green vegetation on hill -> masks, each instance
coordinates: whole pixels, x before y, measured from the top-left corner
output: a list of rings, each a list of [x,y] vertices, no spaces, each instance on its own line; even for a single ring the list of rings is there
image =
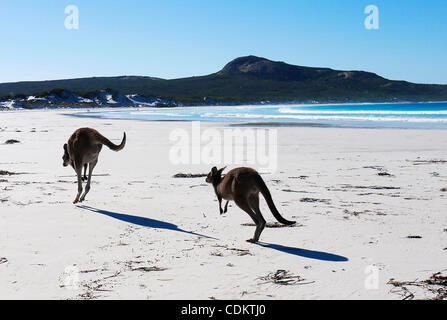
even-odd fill
[[[236,103],[243,103],[267,101],[274,102],[289,102],[316,101],[320,102],[409,101],[438,101],[447,100],[447,85],[416,84],[403,81],[394,81],[383,78],[373,73],[358,71],[339,71],[326,68],[316,68],[295,66],[280,62],[274,62],[266,59],[253,56],[248,56],[235,59],[229,63],[219,72],[204,76],[168,80],[138,76],[100,77],[63,80],[6,83],[0,84],[0,97],[14,97],[26,95],[44,95],[54,89],[67,90],[84,97],[91,97],[97,95],[100,90],[108,89],[113,92],[123,94],[138,94],[148,97],[158,97],[164,99],[172,100],[185,104]]]

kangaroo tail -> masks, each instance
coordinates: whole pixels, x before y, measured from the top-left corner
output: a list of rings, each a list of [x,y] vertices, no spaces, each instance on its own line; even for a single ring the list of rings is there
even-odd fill
[[[276,207],[272,199],[270,192],[267,187],[265,183],[260,175],[257,175],[257,177],[258,187],[260,191],[265,199],[273,215],[277,220],[279,222],[286,225],[290,225],[296,223],[295,221],[290,221],[281,216]]]
[[[100,142],[108,147],[112,150],[115,151],[119,151],[123,149],[125,145],[126,141],[126,133],[124,132],[123,138],[121,143],[118,145],[115,144],[105,137],[101,135],[99,137]]]

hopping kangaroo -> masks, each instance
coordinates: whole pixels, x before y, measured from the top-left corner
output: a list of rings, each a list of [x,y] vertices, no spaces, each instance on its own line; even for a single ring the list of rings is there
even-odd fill
[[[126,135],[125,132],[121,144],[117,145],[113,143],[94,129],[90,128],[80,128],[75,131],[64,145],[63,166],[71,165],[77,174],[78,192],[76,197],[73,203],[82,202],[89,191],[90,187],[92,172],[98,161],[98,157],[103,144],[107,146],[112,150],[117,151],[121,150],[125,146],[126,140]],[[87,164],[89,167],[89,172],[84,193],[81,197],[82,189],[82,180],[85,179]],[[83,166],[84,168],[84,177],[81,176]]]
[[[287,225],[295,224],[295,221],[289,221],[282,217],[275,206],[270,193],[262,178],[256,170],[246,167],[241,167],[230,170],[222,179],[222,172],[226,167],[219,169],[213,166],[205,181],[212,184],[219,202],[219,209],[221,214],[226,211],[229,200],[234,200],[236,204],[250,216],[256,225],[256,229],[253,238],[246,241],[255,243],[258,242],[260,235],[264,228],[266,223],[259,209],[259,192],[263,195],[274,217],[281,223]],[[227,200],[224,212],[221,206],[222,199]]]

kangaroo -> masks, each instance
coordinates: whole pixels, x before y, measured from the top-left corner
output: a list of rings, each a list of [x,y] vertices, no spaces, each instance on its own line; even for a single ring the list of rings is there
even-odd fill
[[[246,212],[252,219],[256,225],[256,229],[253,238],[246,241],[254,243],[258,242],[260,235],[264,228],[266,223],[259,209],[259,191],[263,195],[274,217],[281,223],[287,225],[295,224],[295,221],[289,221],[282,217],[276,208],[273,201],[269,190],[261,177],[257,171],[251,168],[245,167],[239,167],[231,170],[222,178],[222,172],[226,167],[219,169],[213,167],[207,176],[206,182],[212,184],[219,202],[219,207],[220,213],[226,212],[229,200],[234,200],[237,206]],[[221,205],[222,199],[228,200],[223,211]]]
[[[122,141],[118,146],[102,135],[97,130],[90,128],[79,128],[72,134],[67,143],[65,143],[63,147],[64,151],[63,160],[63,167],[71,165],[77,174],[78,190],[77,196],[73,202],[75,204],[84,201],[85,197],[90,189],[91,178],[93,170],[98,161],[98,157],[103,145],[108,146],[111,150],[118,151],[124,148],[126,141],[126,134],[125,132]],[[84,193],[81,197],[82,189],[82,181],[87,179]],[[88,179],[86,176],[87,164],[89,168]],[[84,177],[81,176],[83,166],[84,168]]]

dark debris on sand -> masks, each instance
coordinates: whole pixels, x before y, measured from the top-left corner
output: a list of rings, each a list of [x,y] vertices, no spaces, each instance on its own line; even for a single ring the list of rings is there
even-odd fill
[[[293,227],[302,226],[302,225],[295,224],[291,225],[287,225],[276,222],[268,222],[265,227],[268,228],[289,228]],[[243,223],[240,225],[245,226],[257,226],[253,223]]]
[[[199,174],[185,173],[187,174],[183,173],[178,173],[173,176],[175,178],[192,178],[205,177],[208,175],[206,174]]]
[[[305,197],[306,198],[302,198],[301,197],[300,202],[309,202],[311,203],[316,202],[320,202],[324,203],[329,204],[331,200],[329,199],[321,199]]]
[[[372,169],[382,171],[385,169],[381,166],[376,166],[372,165],[370,166],[363,166],[363,168],[368,169]]]
[[[4,170],[0,170],[0,175],[13,175],[18,173],[11,172]]]
[[[142,261],[138,260],[136,261],[128,261],[124,262],[125,266],[131,271],[141,271],[145,272],[158,271],[163,271],[167,270],[167,268],[155,266],[141,266],[141,264],[149,263],[151,261]],[[140,266],[133,266],[135,265],[139,265],[140,263]]]
[[[302,193],[310,193],[309,191],[299,190],[286,189],[282,189],[283,192],[287,192]]]
[[[370,186],[352,185],[347,184],[343,184],[342,186],[341,184],[341,188],[352,189],[364,189],[383,190],[397,190],[401,189],[400,187],[386,186],[374,186],[376,185]]]
[[[79,271],[79,273],[89,273],[101,271],[107,271],[107,269],[103,268],[99,269],[95,269],[83,270]]]
[[[5,141],[5,144],[13,144],[20,143],[20,141],[13,139],[7,139],[9,140]]]
[[[0,257],[0,264],[2,264],[8,262],[8,259],[5,257]]]
[[[141,266],[141,267],[132,268],[131,271],[141,271],[145,272],[160,271],[164,271],[168,269],[166,268],[154,266],[149,267],[145,266]]]
[[[303,175],[299,176],[291,176],[287,178],[294,179],[299,179],[303,180],[309,178],[309,176]]]
[[[370,210],[356,211],[351,211],[347,209],[344,209],[344,213],[349,215],[352,216],[359,216],[361,214],[367,214],[372,212]]]
[[[282,285],[293,285],[298,284],[301,282],[305,281],[305,279],[298,275],[291,274],[288,270],[284,270],[280,269],[275,272],[271,272],[266,276],[258,278],[263,281],[265,281],[262,283],[272,283]]]
[[[442,274],[441,272],[437,272],[429,278],[425,280],[417,281],[397,281],[392,278],[386,283],[392,285],[396,288],[394,292],[401,294],[404,300],[411,300],[415,298],[415,294],[407,287],[419,287],[428,292],[432,295],[431,300],[447,300],[447,276]]]
[[[447,160],[437,159],[433,159],[429,160],[413,160],[413,165],[431,164],[434,164],[447,163]]]
[[[87,300],[99,298],[98,292],[102,292],[113,291],[109,289],[104,288],[109,284],[104,282],[105,280],[119,276],[122,272],[123,271],[117,271],[113,274],[87,283],[83,283],[82,285],[86,290],[86,292],[79,294],[79,298],[80,297]],[[60,286],[63,287],[63,285]]]
[[[385,168],[380,166],[365,166],[362,168],[369,169],[373,169],[378,171],[377,174],[379,176],[384,176],[393,177],[395,176],[391,174],[387,172],[386,172]]]
[[[254,255],[247,249],[243,249],[231,247],[229,247],[226,245],[213,245],[213,247],[222,248],[231,252],[237,255],[237,256]],[[220,253],[217,251],[210,253],[213,255],[220,256],[224,256],[222,255],[217,255],[213,253]]]

